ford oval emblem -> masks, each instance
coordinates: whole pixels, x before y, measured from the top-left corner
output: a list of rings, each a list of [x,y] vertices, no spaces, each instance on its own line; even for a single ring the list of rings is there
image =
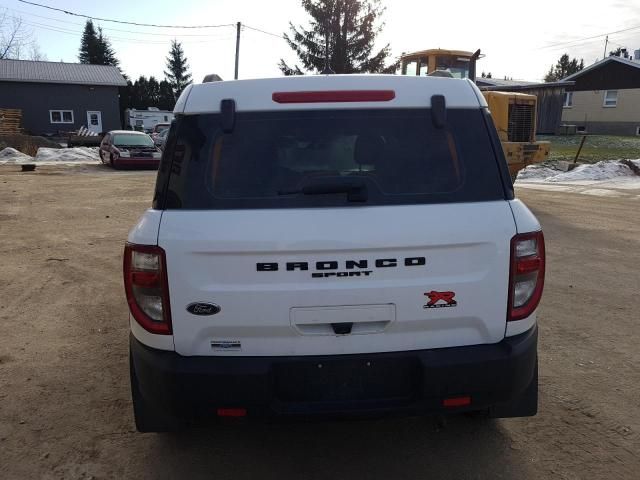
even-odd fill
[[[197,303],[192,303],[187,306],[187,311],[195,315],[203,316],[207,316],[214,315],[220,312],[221,308],[215,304],[203,302],[195,302]]]

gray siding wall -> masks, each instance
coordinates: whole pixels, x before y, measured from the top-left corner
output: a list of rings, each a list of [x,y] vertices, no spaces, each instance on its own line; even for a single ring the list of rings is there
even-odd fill
[[[581,127],[585,127],[587,133],[605,135],[618,135],[627,136],[638,135],[638,129],[640,129],[640,121],[638,122],[576,122],[575,125]]]
[[[87,126],[87,111],[101,111],[103,131],[113,130],[121,128],[118,87],[34,83],[0,82],[0,108],[22,109],[22,126],[28,133],[37,134],[49,133],[54,134],[61,132],[76,130],[82,126]],[[74,124],[51,124],[49,110],[74,110]]]

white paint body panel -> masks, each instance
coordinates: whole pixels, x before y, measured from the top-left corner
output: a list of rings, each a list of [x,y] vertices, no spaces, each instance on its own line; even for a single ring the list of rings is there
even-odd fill
[[[175,349],[173,335],[160,335],[151,333],[143,328],[134,320],[130,313],[130,326],[131,332],[136,339],[145,345],[160,350],[172,351]]]
[[[516,199],[509,202],[509,204],[513,213],[514,219],[516,225],[517,233],[521,234],[524,233],[535,232],[541,230],[541,226],[538,220],[525,204],[518,199]]]
[[[135,226],[129,232],[127,240],[129,243],[145,245],[156,245],[162,212],[161,210],[148,209],[139,219]]]
[[[175,347],[181,355],[218,355],[265,356],[343,354],[402,351],[500,342],[505,336],[510,240],[516,231],[508,201],[482,203],[310,209],[210,211],[165,211],[162,217],[158,243],[166,252]],[[334,335],[303,334],[291,321],[291,309],[351,306],[394,305],[395,314],[391,321],[376,333],[357,335]],[[336,260],[343,266],[346,260],[374,259],[397,258],[400,266],[391,268],[371,268],[371,276],[347,278],[311,278],[314,262]],[[424,294],[430,291],[455,291],[456,307],[424,309],[428,299]],[[221,306],[221,312],[212,316],[195,316],[185,310],[191,302],[211,302]],[[211,342],[241,342],[241,348],[233,351],[212,351]],[[285,262],[304,262],[311,263],[309,271],[286,271]],[[275,272],[256,271],[257,262],[279,262],[281,268]],[[426,266],[404,266],[401,258],[426,256]],[[349,316],[344,311],[335,316],[338,322]],[[325,323],[332,321],[326,311],[322,318]]]
[[[313,110],[317,109],[418,108],[430,106],[431,95],[445,95],[447,108],[479,108],[486,105],[482,96],[477,96],[477,88],[471,81],[432,77],[415,77],[395,75],[314,75],[265,79],[216,82],[194,85],[182,94],[175,108],[175,113],[194,114],[219,112],[221,99],[235,99],[237,111]],[[327,90],[395,90],[396,97],[392,101],[372,102],[358,102],[282,104],[272,101],[273,92],[326,91]]]
[[[507,325],[506,316],[511,238],[516,234],[539,230],[539,222],[521,201],[505,201],[427,205],[368,206],[304,209],[165,211],[148,210],[129,234],[128,242],[160,246],[166,251],[173,330],[173,336],[152,335],[131,321],[132,334],[144,344],[188,356],[268,356],[325,355],[404,351],[497,343],[507,336],[519,334],[535,326],[535,313],[526,319]],[[418,108],[430,105],[431,95],[444,94],[448,108],[482,108],[487,104],[475,85],[468,81],[439,78],[378,75],[336,75],[219,82],[188,86],[176,104],[175,114],[218,113],[222,99],[233,98],[239,111],[381,108]],[[392,101],[307,104],[278,104],[272,100],[272,93],[315,90],[395,90],[396,96]],[[346,260],[369,260],[370,276],[312,278],[315,262],[338,261],[344,273]],[[424,308],[429,290],[455,292],[456,306],[448,308]],[[192,302],[210,302],[221,306],[220,313],[210,316],[195,316],[185,310]],[[336,335],[331,323],[354,322],[352,334]],[[376,259],[398,258],[398,267],[377,268],[372,265]],[[309,262],[309,270],[286,271],[286,262]],[[278,262],[279,271],[256,271],[258,262]],[[403,258],[426,257],[425,266],[404,266]],[[238,344],[240,348],[213,350],[212,344]]]

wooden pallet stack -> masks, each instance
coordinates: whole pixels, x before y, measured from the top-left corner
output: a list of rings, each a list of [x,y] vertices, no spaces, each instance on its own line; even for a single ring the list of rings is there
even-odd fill
[[[18,134],[22,132],[21,124],[22,114],[22,110],[18,109],[0,109],[0,135],[5,135]]]

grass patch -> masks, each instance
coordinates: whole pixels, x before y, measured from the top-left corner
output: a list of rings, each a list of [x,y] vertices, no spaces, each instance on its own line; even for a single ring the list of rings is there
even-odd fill
[[[603,160],[634,159],[640,159],[640,136],[628,136],[588,135],[578,161],[592,163]],[[583,135],[552,136],[538,136],[537,139],[551,142],[551,151],[549,160],[556,160],[573,161],[577,152]]]

